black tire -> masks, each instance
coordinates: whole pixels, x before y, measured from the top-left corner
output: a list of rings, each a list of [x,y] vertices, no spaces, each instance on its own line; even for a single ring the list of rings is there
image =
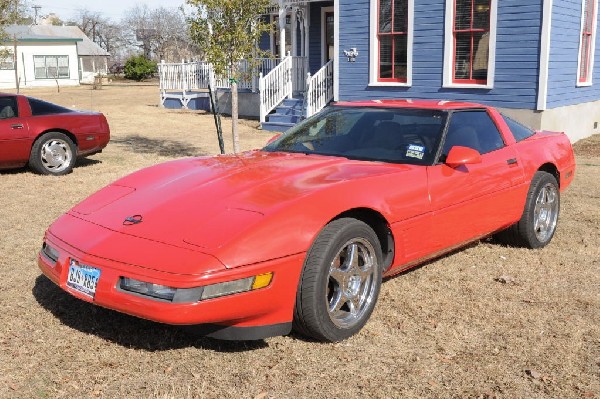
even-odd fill
[[[355,334],[365,325],[373,310],[380,291],[382,274],[382,253],[380,243],[373,229],[361,221],[350,218],[343,218],[332,221],[324,227],[307,253],[297,293],[294,314],[294,330],[304,335],[320,341],[335,342],[345,339]]]
[[[538,170],[533,177],[527,196],[524,211],[520,220],[516,223],[505,230],[495,234],[494,238],[498,241],[511,246],[524,247],[533,249],[545,247],[551,240],[556,230],[560,208],[560,193],[558,183],[556,179],[552,174]]]
[[[49,132],[39,137],[33,144],[29,160],[29,167],[37,173],[45,175],[53,175],[57,176],[67,174],[71,172],[75,164],[76,160],[77,148],[71,139],[65,134],[58,132]]]

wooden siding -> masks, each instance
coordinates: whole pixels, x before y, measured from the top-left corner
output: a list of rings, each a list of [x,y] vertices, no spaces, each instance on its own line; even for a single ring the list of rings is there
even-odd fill
[[[582,0],[555,0],[553,10],[549,68],[548,91],[547,108],[553,108],[600,100],[600,41],[596,34],[594,70],[592,72],[592,86],[577,87],[577,70],[580,40]],[[598,31],[599,25],[595,26]]]
[[[340,100],[350,100],[384,98],[405,98],[450,99],[481,102],[507,108],[535,109],[537,98],[537,86],[539,70],[539,57],[541,18],[542,12],[541,1],[533,5],[529,2],[525,3],[521,0],[500,0],[498,8],[495,82],[492,89],[442,88],[445,0],[433,0],[415,1],[413,59],[413,83],[411,87],[369,87],[369,5],[369,0],[340,0]],[[347,63],[342,50],[356,47],[360,53],[355,63]]]

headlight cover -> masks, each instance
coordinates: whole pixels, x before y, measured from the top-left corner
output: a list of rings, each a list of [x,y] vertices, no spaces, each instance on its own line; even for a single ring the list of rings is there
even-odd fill
[[[175,303],[195,302],[199,300],[203,287],[187,288],[176,288],[142,281],[125,277],[121,277],[118,287],[123,291],[129,292],[143,296]]]
[[[204,286],[191,288],[178,288],[146,282],[126,277],[121,277],[118,286],[121,291],[135,294],[153,299],[177,303],[191,303],[259,289],[269,286],[272,280],[273,273],[271,272],[246,278]]]

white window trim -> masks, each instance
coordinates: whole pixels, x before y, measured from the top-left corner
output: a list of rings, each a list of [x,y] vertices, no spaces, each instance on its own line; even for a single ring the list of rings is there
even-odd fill
[[[378,22],[378,0],[370,0],[370,29],[369,70],[369,86],[378,87],[408,87],[412,86],[413,43],[414,31],[414,0],[408,0],[408,20],[407,43],[407,77],[406,82],[382,82],[378,81],[378,77],[379,67],[378,63],[379,59],[379,47],[377,38]]]
[[[339,80],[340,72],[339,58],[340,56],[340,17],[341,13],[340,6],[340,1],[334,1],[334,58],[333,62],[334,74],[334,88],[333,86],[334,101],[340,101],[340,78]]]
[[[487,84],[474,84],[470,83],[466,84],[457,83],[453,82],[453,67],[454,45],[453,32],[454,10],[455,0],[446,0],[445,21],[444,54],[443,77],[443,88],[464,88],[487,89],[493,89],[494,85],[495,71],[496,43],[497,19],[497,8],[498,0],[491,0],[490,17],[490,31],[489,50],[488,65]]]
[[[545,0],[543,6],[542,35],[541,34],[540,54],[539,63],[540,65],[538,81],[537,110],[546,110],[547,106],[548,90],[549,63],[550,55],[551,34],[552,26],[552,20],[553,0]]]
[[[588,72],[588,79],[584,82],[580,82],[581,60],[583,42],[582,38],[584,26],[585,7],[585,0],[581,0],[581,19],[580,26],[578,58],[577,66],[576,87],[585,87],[592,86],[592,80],[594,68],[594,61],[596,37],[597,26],[598,4],[598,0],[592,0],[595,2],[594,7],[594,12],[592,18],[592,25],[593,29],[591,38],[590,49],[591,49],[590,54]]]

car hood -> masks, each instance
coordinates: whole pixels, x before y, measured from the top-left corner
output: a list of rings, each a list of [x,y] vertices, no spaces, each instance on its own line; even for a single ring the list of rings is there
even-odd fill
[[[271,215],[313,193],[347,181],[383,175],[411,167],[372,162],[355,161],[337,157],[255,151],[233,156],[221,156],[209,158],[195,158],[173,161],[138,171],[102,189],[86,199],[69,211],[71,215],[116,232],[177,246],[190,246],[209,254],[216,254],[220,248],[232,242],[245,231],[253,228]]]

